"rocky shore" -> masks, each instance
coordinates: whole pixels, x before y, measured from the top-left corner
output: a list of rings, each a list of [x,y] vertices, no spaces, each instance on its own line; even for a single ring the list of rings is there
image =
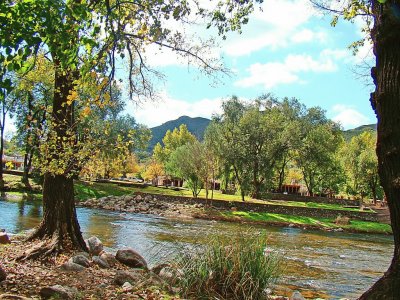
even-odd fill
[[[194,215],[198,215],[203,211],[204,205],[202,204],[192,204],[170,203],[165,201],[161,201],[156,195],[132,194],[131,195],[117,196],[108,196],[100,198],[94,198],[78,203],[79,206],[91,208],[95,208],[116,211],[124,213],[134,213],[149,214],[167,217],[192,218]]]

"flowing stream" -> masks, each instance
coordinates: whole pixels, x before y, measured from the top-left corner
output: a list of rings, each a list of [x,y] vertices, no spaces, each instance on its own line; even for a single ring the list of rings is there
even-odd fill
[[[297,289],[307,298],[339,299],[344,298],[355,299],[378,279],[388,267],[392,256],[393,246],[393,240],[391,236],[324,232],[298,229],[294,228],[260,227],[251,227],[243,224],[198,220],[173,220],[150,215],[132,214],[124,214],[96,209],[78,208],[77,212],[82,231],[85,238],[95,235],[99,237],[110,251],[126,246],[134,248],[146,258],[152,265],[163,259],[175,251],[193,243],[200,243],[211,234],[221,234],[229,236],[241,229],[246,228],[255,234],[262,232],[266,235],[266,239],[269,247],[282,253],[285,259],[284,275],[280,284],[277,288],[280,293],[285,294]],[[4,228],[8,233],[16,233],[30,229],[39,224],[42,212],[40,202],[17,201],[13,202],[0,200],[0,228]]]

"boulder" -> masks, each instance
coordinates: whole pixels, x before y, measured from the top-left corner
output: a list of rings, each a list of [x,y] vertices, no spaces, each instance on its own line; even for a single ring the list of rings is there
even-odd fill
[[[137,283],[142,281],[145,279],[145,275],[143,271],[144,270],[135,270],[130,272],[126,271],[117,271],[117,272],[114,279],[114,283],[117,285],[121,286],[125,283],[128,282],[133,285],[137,284]]]
[[[1,265],[0,266],[0,282],[5,280],[7,278],[7,274],[4,269],[3,269]]]
[[[110,266],[107,261],[98,256],[93,256],[92,259],[93,263],[94,263],[100,267],[106,269],[110,268]]]
[[[103,250],[103,245],[101,241],[96,236],[92,236],[86,241],[89,251],[90,254],[95,255],[99,255]]]
[[[294,291],[291,297],[290,296],[290,300],[305,300],[305,299],[299,291]]]
[[[122,286],[123,291],[125,292],[129,292],[133,290],[133,285],[128,282],[125,282]]]
[[[132,249],[128,248],[126,249],[121,249],[117,251],[115,258],[120,262],[130,267],[137,268],[147,268],[147,264],[144,258],[138,253]]]
[[[106,261],[109,265],[109,266],[113,267],[117,262],[117,261],[114,255],[110,253],[105,252],[103,251],[100,256],[100,258]]]
[[[72,300],[77,298],[78,294],[78,290],[75,288],[66,287],[59,285],[54,285],[50,287],[45,287],[40,290],[40,294],[42,299],[59,299]]]
[[[11,243],[11,242],[6,232],[0,232],[0,244],[7,244]]]
[[[69,262],[73,263],[78,264],[86,268],[90,267],[90,262],[88,258],[82,255],[77,255],[69,259]]]
[[[70,271],[77,272],[82,271],[86,268],[83,266],[73,262],[69,261],[61,265],[61,269],[65,271]]]

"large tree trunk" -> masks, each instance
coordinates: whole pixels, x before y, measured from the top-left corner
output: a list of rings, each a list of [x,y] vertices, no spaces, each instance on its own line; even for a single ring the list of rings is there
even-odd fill
[[[29,252],[25,258],[32,258],[45,255],[56,254],[69,247],[74,249],[83,250],[87,249],[80,230],[75,209],[73,180],[68,167],[63,174],[54,175],[49,172],[45,173],[43,188],[43,220],[35,232],[31,235],[30,239],[39,239],[44,241]],[[61,141],[65,138],[72,138],[68,134],[68,130],[73,130],[73,105],[67,103],[67,98],[74,87],[74,77],[72,71],[66,72],[56,67],[55,78],[55,90],[53,104],[52,120],[55,132],[57,134],[56,145],[57,153],[52,153],[48,160],[65,159],[64,154],[65,150]]]
[[[394,299],[400,299],[400,128],[399,124],[400,108],[400,19],[396,14],[400,6],[400,0],[390,0],[382,5],[377,1],[373,1],[374,27],[372,33],[374,45],[374,53],[376,57],[376,67],[372,69],[372,76],[376,87],[375,92],[371,94],[371,103],[376,113],[378,121],[378,129],[377,150],[380,180],[387,197],[394,239],[394,253],[392,261],[384,276],[380,279],[366,292],[359,299]]]
[[[2,111],[2,118],[0,126],[0,189],[1,191],[4,190],[5,185],[4,178],[4,174],[3,176],[4,170],[3,164],[4,146],[4,138],[5,114],[4,110],[5,111],[4,103],[3,102]]]

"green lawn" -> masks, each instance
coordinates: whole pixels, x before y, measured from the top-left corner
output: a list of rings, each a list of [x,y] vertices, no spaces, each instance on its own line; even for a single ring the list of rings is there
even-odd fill
[[[220,214],[226,218],[235,218],[239,217],[245,220],[256,222],[274,223],[291,224],[289,223],[308,226],[316,226],[322,228],[329,228],[333,229],[338,228],[342,228],[356,231],[360,232],[373,233],[379,233],[392,234],[391,225],[376,222],[372,222],[355,220],[351,220],[350,225],[338,225],[334,224],[334,220],[326,218],[318,218],[298,216],[286,215],[282,214],[266,213],[245,212],[241,211],[234,212],[224,212]]]
[[[76,181],[75,186],[75,190],[77,198],[82,201],[91,198],[98,198],[110,195],[119,196],[136,192],[141,192],[174,196],[192,197],[191,191],[186,189],[175,190],[171,188],[148,186],[143,185],[143,187],[131,186],[121,186],[111,183],[102,183],[90,182]],[[331,204],[308,202],[286,201],[276,200],[278,201],[252,199],[249,197],[245,197],[246,202],[274,205],[292,206],[295,207],[305,207],[323,209],[354,211],[359,211],[359,209],[353,208],[345,208],[337,204]],[[223,194],[219,191],[214,191],[214,200],[221,200],[233,202],[242,202],[240,195],[233,195]],[[202,190],[199,195],[200,198],[205,198],[205,190]],[[209,197],[211,196],[211,192],[209,192]]]

